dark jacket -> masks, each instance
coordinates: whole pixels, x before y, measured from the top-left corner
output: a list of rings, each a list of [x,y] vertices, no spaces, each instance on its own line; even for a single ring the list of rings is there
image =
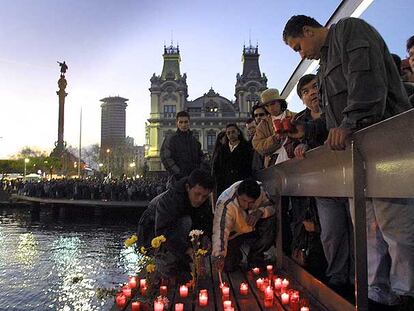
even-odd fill
[[[196,140],[191,131],[182,132],[178,128],[175,134],[166,137],[161,147],[160,154],[161,160],[165,168],[170,175],[176,175],[187,176],[195,169],[200,167],[202,160],[203,154],[201,150],[201,144]]]
[[[142,215],[139,221],[138,230],[138,245],[147,247],[151,244],[151,240],[156,236],[163,235],[167,238],[165,244],[167,250],[175,254],[183,254],[189,246],[190,238],[182,240],[175,240],[171,238],[171,233],[175,230],[178,219],[184,217],[191,217],[192,223],[192,229],[196,229],[203,230],[205,235],[211,238],[212,228],[212,220],[213,216],[211,210],[208,200],[201,206],[197,208],[191,206],[185,186],[189,177],[184,177],[171,186],[168,190],[162,193],[156,197],[149,203],[148,207]]]
[[[245,141],[240,141],[239,145],[231,152],[228,144],[224,145],[219,152],[213,163],[215,175],[214,176],[217,186],[217,196],[218,196],[235,182],[241,180],[248,178],[252,176],[252,161],[253,151],[251,145]]]
[[[343,127],[354,131],[382,120],[411,108],[397,69],[386,45],[383,39],[375,29],[363,20],[355,18],[344,18],[330,28],[325,42],[321,50],[320,67],[318,74],[320,93],[326,116],[327,128]]]
[[[328,135],[328,131],[326,127],[326,122],[324,113],[320,118],[316,119],[312,118],[310,109],[306,108],[306,109],[298,113],[295,117],[295,123],[304,126],[305,130],[305,135],[302,139],[298,140],[299,143],[303,143],[309,146],[309,150],[317,147],[323,145],[326,140]]]

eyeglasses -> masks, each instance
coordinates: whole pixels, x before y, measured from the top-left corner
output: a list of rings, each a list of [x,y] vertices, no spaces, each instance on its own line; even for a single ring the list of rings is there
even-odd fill
[[[265,113],[258,113],[253,115],[255,116],[253,117],[260,117],[265,116]]]

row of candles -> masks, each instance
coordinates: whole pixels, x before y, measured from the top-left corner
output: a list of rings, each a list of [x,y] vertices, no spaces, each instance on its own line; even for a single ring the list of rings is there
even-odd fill
[[[256,281],[257,288],[264,293],[264,304],[265,308],[273,307],[274,294],[280,297],[281,302],[284,306],[289,304],[291,311],[299,310],[300,292],[292,289],[288,290],[289,284],[289,280],[279,278],[273,275],[273,266],[269,264],[266,268],[268,274],[268,278],[258,278]],[[117,294],[116,299],[117,306],[123,308],[126,304],[126,300],[132,297],[132,290],[137,289],[138,283],[137,278],[133,276],[129,278],[128,284],[122,288],[122,292]],[[230,288],[223,282],[220,286],[222,297],[224,311],[233,311],[232,303],[230,299]],[[198,295],[198,303],[200,307],[204,307],[208,305],[208,293],[207,289],[201,289]],[[179,286],[179,294],[182,299],[188,297],[189,287],[185,285]],[[248,295],[249,289],[247,283],[241,282],[239,292],[242,297]],[[140,291],[142,296],[146,296],[147,287],[146,280],[142,278],[139,282]],[[163,311],[165,307],[163,301],[154,301],[154,311]],[[131,304],[132,311],[140,311],[140,302],[136,301]],[[166,296],[168,291],[167,286],[164,285],[160,287],[160,296]],[[174,311],[184,311],[184,307],[183,303],[175,303]],[[260,275],[260,268],[252,268],[253,274]],[[300,307],[300,311],[309,311],[309,307],[306,305]]]
[[[268,276],[267,278],[258,278],[256,281],[256,286],[260,291],[264,292],[264,304],[265,308],[269,308],[273,306],[275,293],[280,299],[282,305],[289,305],[291,311],[310,311],[309,306],[307,305],[300,306],[300,295],[299,291],[292,289],[288,289],[290,283],[286,278],[282,279],[274,275],[273,274],[273,266],[269,264],[266,268]],[[257,267],[252,269],[254,274],[259,275],[261,270]]]

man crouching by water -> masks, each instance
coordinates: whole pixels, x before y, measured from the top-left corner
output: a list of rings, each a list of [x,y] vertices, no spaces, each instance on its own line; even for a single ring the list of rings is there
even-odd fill
[[[153,199],[146,210],[141,216],[138,227],[139,246],[150,247],[151,241],[155,236],[164,235],[166,239],[165,245],[166,253],[157,264],[157,271],[165,278],[176,276],[178,282],[186,282],[191,279],[190,273],[191,249],[189,234],[192,229],[198,229],[204,231],[205,236],[211,237],[212,218],[211,207],[207,200],[214,186],[214,181],[208,172],[196,168],[188,177],[184,177],[170,186],[170,188]]]
[[[218,199],[214,215],[213,226],[213,248],[212,253],[214,266],[217,271],[221,271],[224,269],[228,272],[236,270],[241,262],[243,257],[240,247],[245,243],[249,245],[250,249],[247,258],[248,266],[252,267],[264,265],[264,252],[268,250],[275,241],[276,233],[276,223],[275,206],[269,196],[258,182],[252,179],[247,179],[235,183],[222,193]]]

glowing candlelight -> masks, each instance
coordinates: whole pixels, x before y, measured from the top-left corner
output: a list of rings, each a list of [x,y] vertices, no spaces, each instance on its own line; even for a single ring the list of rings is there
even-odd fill
[[[164,303],[160,301],[155,301],[154,304],[154,311],[163,311],[164,309]]]
[[[272,298],[273,299],[274,294],[273,290],[271,286],[267,286],[265,290],[265,298],[268,299]]]
[[[267,265],[266,268],[267,268],[267,272],[270,274],[274,273],[273,272],[273,265]]]
[[[140,291],[142,296],[145,296],[147,291],[147,287],[146,286],[142,287],[141,285]]]
[[[132,295],[131,288],[127,287],[123,287],[125,288],[122,288],[122,292],[123,294],[126,298],[130,298]]]
[[[165,296],[167,295],[167,286],[160,286],[160,295]]]
[[[116,299],[116,304],[119,308],[123,308],[126,304],[126,297],[121,293],[119,294],[117,294]]]
[[[176,303],[175,306],[175,311],[184,311],[184,304],[182,303]]]
[[[257,275],[260,273],[260,269],[257,267],[256,267],[252,269],[253,273]]]
[[[281,301],[283,305],[284,303],[284,305],[289,303],[289,298],[290,298],[288,293],[282,293],[281,296]]]
[[[282,283],[282,287],[286,289],[289,285],[289,281],[287,279],[283,279]]]
[[[232,306],[232,302],[229,300],[225,300],[227,301],[223,301],[223,305],[224,309],[230,308]]]
[[[222,289],[222,295],[224,296],[228,296],[229,294],[230,289],[229,288],[228,286],[223,286]]]
[[[140,287],[142,288],[143,287],[147,287],[146,280],[147,279],[140,279]]]
[[[274,286],[276,290],[280,290],[282,286],[282,279],[278,278],[277,277],[274,281]]]
[[[264,279],[262,278],[260,278],[256,280],[257,289],[258,287],[260,289],[264,283]]]
[[[131,310],[134,311],[140,311],[141,303],[137,301],[133,302],[132,302],[131,306]]]
[[[243,295],[243,296],[248,295],[248,284],[244,283],[241,283],[240,286],[240,294]]]
[[[130,276],[129,279],[128,284],[131,289],[135,289],[137,286],[137,278],[134,276]]]
[[[181,299],[182,298],[186,298],[188,295],[188,287],[185,285],[181,285],[179,289]]]
[[[310,310],[309,307],[304,306],[302,307],[301,307],[300,311],[309,311]]]
[[[204,294],[205,293],[200,293],[199,296],[199,305],[200,307],[204,307],[208,305],[208,295]]]

